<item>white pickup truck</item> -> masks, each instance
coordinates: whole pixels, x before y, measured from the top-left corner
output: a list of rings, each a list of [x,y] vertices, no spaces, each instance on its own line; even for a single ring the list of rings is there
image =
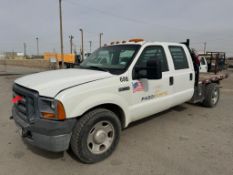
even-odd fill
[[[128,41],[118,42],[98,49],[81,64],[79,68],[58,70],[43,72],[30,75],[15,80],[13,87],[13,100],[12,117],[18,126],[25,141],[38,147],[47,150],[55,152],[65,151],[70,147],[81,162],[88,163],[94,163],[104,159],[110,155],[115,149],[120,139],[121,130],[134,121],[147,117],[188,101],[195,103],[203,103],[204,106],[213,107],[218,103],[219,97],[219,81],[224,78],[224,75],[210,75],[206,74],[202,77],[195,73],[192,59],[189,50],[184,44],[156,42],[148,42],[138,39],[133,39]]]

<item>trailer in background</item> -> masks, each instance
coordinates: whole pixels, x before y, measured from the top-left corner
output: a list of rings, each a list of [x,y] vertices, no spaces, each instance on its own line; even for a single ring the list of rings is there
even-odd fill
[[[217,72],[225,70],[227,67],[226,60],[226,56],[225,52],[218,52],[214,51],[216,52],[206,52],[206,54],[199,54],[199,57],[202,59],[206,59],[207,65],[207,71],[210,72],[214,72],[216,74]]]

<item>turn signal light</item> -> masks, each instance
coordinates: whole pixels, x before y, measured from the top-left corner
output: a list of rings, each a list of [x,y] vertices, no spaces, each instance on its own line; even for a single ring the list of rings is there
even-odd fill
[[[60,120],[64,120],[66,117],[65,110],[63,104],[59,101],[58,100],[57,107],[57,119]]]
[[[43,117],[47,119],[52,119],[56,118],[56,115],[54,113],[42,112]]]

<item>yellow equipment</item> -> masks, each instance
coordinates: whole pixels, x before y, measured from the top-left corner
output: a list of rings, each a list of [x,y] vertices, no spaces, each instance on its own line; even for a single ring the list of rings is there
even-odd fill
[[[45,60],[49,60],[53,58],[54,58],[58,61],[56,62],[62,62],[61,55],[61,54],[46,52],[44,54],[44,58]],[[75,62],[75,54],[63,54],[64,62],[65,63],[74,64]]]

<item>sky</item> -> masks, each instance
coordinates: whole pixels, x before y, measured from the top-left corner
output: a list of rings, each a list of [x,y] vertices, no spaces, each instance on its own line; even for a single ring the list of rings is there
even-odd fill
[[[112,41],[118,41],[127,40],[131,38],[142,38],[148,41],[180,42],[190,38],[192,47],[199,51],[203,51],[204,43],[207,42],[207,51],[223,51],[227,53],[227,56],[233,56],[233,17],[232,13],[233,7],[233,0],[117,0],[113,1],[109,0],[62,0],[64,40],[64,46],[65,52],[69,52],[70,48],[69,39],[70,34],[74,36],[74,44],[77,49],[80,49],[80,33],[79,29],[82,28],[84,32],[84,49],[89,52],[89,41],[92,41],[92,50],[98,48],[99,44],[99,33],[103,32],[103,43],[109,43]],[[26,43],[28,54],[36,54],[36,37],[39,37],[39,45],[40,55],[47,51],[53,51],[60,52],[59,15],[59,0],[0,0],[0,52],[11,51],[23,52],[23,44]]]

